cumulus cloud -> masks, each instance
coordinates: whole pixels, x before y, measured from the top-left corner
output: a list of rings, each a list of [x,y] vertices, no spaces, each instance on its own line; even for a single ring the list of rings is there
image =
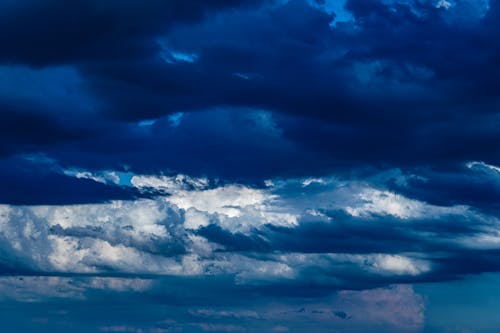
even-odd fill
[[[350,206],[346,207],[346,211],[353,216],[369,216],[373,214],[391,215],[401,219],[429,217],[450,214],[464,214],[467,208],[463,206],[449,207],[440,207],[427,204],[417,200],[408,199],[403,196],[387,191],[383,191],[370,188],[365,188],[357,195],[359,199],[357,204],[353,207]]]
[[[375,276],[390,281],[398,277],[423,278],[442,268],[442,263],[434,263],[434,258],[425,252],[419,253],[416,249],[428,248],[447,249],[452,244],[457,249],[492,249],[498,246],[498,221],[487,215],[478,214],[465,205],[440,206],[409,198],[383,188],[383,182],[375,186],[372,182],[386,181],[382,175],[363,180],[344,180],[332,177],[297,179],[274,179],[273,186],[262,188],[239,184],[219,184],[215,181],[182,175],[172,176],[132,175],[130,183],[121,185],[154,194],[152,198],[96,204],[51,206],[14,206],[4,205],[0,207],[1,248],[8,253],[7,262],[19,262],[24,267],[37,271],[65,273],[95,274],[102,273],[171,275],[177,276],[232,275],[237,284],[258,285],[280,281],[300,281],[309,278],[305,272],[319,270],[344,275],[337,267],[350,267],[347,271],[357,271],[362,279],[375,280]],[[442,221],[462,215],[479,223],[472,234],[444,234],[446,228]],[[322,226],[332,238],[323,238],[320,243],[309,243],[308,236],[301,236],[303,245],[295,244],[295,237],[308,229],[308,225]],[[342,243],[342,232],[341,228],[351,228],[350,232],[371,245],[350,245],[348,251]],[[385,238],[366,238],[374,230],[381,235],[384,228],[395,236],[394,247],[388,247]],[[339,275],[336,282],[319,274],[319,279],[336,288],[348,285],[349,277]],[[412,248],[403,242],[403,238],[412,239],[419,245]],[[442,243],[437,239],[431,243],[426,238],[431,234],[443,238]],[[423,225],[424,220],[438,221]],[[245,250],[234,252],[239,247]],[[276,250],[285,252],[277,255]]]

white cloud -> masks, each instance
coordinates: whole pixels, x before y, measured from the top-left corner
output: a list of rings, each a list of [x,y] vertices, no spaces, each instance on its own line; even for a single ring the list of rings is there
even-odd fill
[[[500,167],[482,162],[474,161],[472,162],[470,162],[466,163],[466,167],[470,169],[477,170],[486,170],[492,172],[496,174],[500,174]]]
[[[183,119],[184,113],[182,112],[177,112],[168,116],[167,118],[169,122],[172,127],[178,127],[181,123],[182,117]]]
[[[168,45],[168,41],[164,39],[158,39],[157,42],[161,49],[159,53],[160,58],[166,62],[170,64],[181,63],[195,63],[198,59],[198,55],[195,53],[182,51],[173,49]]]
[[[387,215],[410,222],[413,218],[438,217],[454,214],[482,217],[463,206],[441,207],[410,199],[396,193],[374,188],[367,182],[338,180],[332,177],[279,180],[273,180],[272,187],[256,188],[239,184],[214,185],[211,180],[180,175],[171,177],[162,175],[158,176],[132,175],[131,184],[140,190],[149,191],[153,189],[159,192],[157,198],[84,205],[43,206],[16,206],[0,205],[0,250],[10,255],[4,260],[21,263],[27,267],[48,272],[79,273],[103,273],[107,272],[140,273],[181,276],[231,274],[242,284],[294,279],[305,270],[318,268],[335,271],[335,265],[348,265],[368,274],[384,276],[416,276],[432,270],[431,264],[417,255],[372,253],[366,255],[297,253],[266,253],[260,254],[224,252],[224,246],[209,241],[196,232],[203,228],[213,224],[231,233],[240,233],[267,241],[265,234],[259,234],[269,225],[291,228],[311,220],[324,223],[337,223],[328,212],[341,209],[355,217],[372,217],[376,215]],[[480,242],[489,248],[500,247],[498,223],[485,216],[482,225],[483,232],[471,238],[450,240],[469,246]]]
[[[263,205],[266,200],[272,200],[273,196],[268,195],[263,191],[242,186],[236,185],[228,185],[222,187],[200,191],[185,191],[179,192],[165,199],[180,208],[186,210],[190,208],[194,208],[198,210],[212,214],[216,213],[230,217],[237,217],[241,216],[241,209],[251,206]]]
[[[119,184],[120,178],[116,172],[112,171],[92,172],[83,170],[73,169],[67,169],[62,172],[68,176],[74,177],[78,179],[89,179],[99,183],[108,184]]]
[[[80,227],[97,227],[109,232],[118,229],[122,232],[139,239],[145,236],[148,237],[152,236],[161,238],[168,237],[168,233],[164,225],[159,224],[166,219],[167,215],[166,206],[159,201],[147,200],[138,200],[134,201],[115,201],[111,203],[99,204],[76,205],[60,206],[43,206],[27,207],[25,210],[31,211],[39,220],[43,221],[49,226],[59,226],[63,228]]]
[[[436,5],[436,8],[443,8],[447,10],[451,8],[452,7],[452,3],[448,2],[450,1],[443,0],[439,0]]]
[[[166,201],[185,211],[186,211],[185,227],[192,229],[196,229],[209,224],[210,216],[214,216],[213,221],[225,229],[234,232],[248,233],[253,228],[257,228],[263,225],[269,224],[289,227],[297,225],[298,217],[296,214],[290,212],[277,201],[278,197],[266,190],[256,189],[240,185],[227,185],[211,189],[190,191],[186,190],[180,190],[165,198]]]
[[[273,257],[276,261],[285,263],[294,271],[299,271],[311,268],[322,268],[326,269],[335,268],[336,265],[350,264],[373,274],[387,276],[407,275],[416,276],[427,272],[431,269],[430,264],[426,261],[421,259],[417,259],[404,255],[380,254],[354,254],[332,253],[314,254],[316,253],[289,253]]]
[[[325,180],[324,180],[321,178],[308,178],[304,180],[303,179],[302,186],[305,187],[306,187],[312,184],[325,184]]]
[[[430,271],[430,264],[422,260],[417,260],[407,257],[399,255],[387,255],[377,254],[379,255],[368,256],[368,260],[363,261],[369,268],[369,269],[381,274],[400,275],[411,275],[415,276]]]
[[[92,289],[109,291],[110,290],[118,292],[142,292],[148,290],[154,285],[152,280],[136,278],[120,278],[98,277],[94,277],[88,279],[87,287]]]
[[[463,206],[443,207],[431,205],[417,200],[413,200],[392,192],[379,190],[371,188],[364,188],[356,195],[355,202],[344,209],[351,215],[357,217],[361,216],[382,215],[390,215],[402,219],[429,217],[435,217],[450,214],[462,214],[467,211],[467,207]]]
[[[286,263],[278,260],[258,260],[240,256],[231,256],[231,270],[236,273],[236,282],[242,284],[261,283],[267,281],[278,281],[282,279],[293,279],[297,273],[295,269]]]
[[[191,177],[184,175],[180,174],[175,176],[167,176],[163,175],[159,176],[135,175],[131,178],[131,184],[135,187],[140,189],[144,189],[151,188],[157,190],[163,191],[169,193],[175,193],[182,190],[187,190],[192,188],[200,190],[206,188],[209,184],[209,180],[206,178],[199,178]]]
[[[184,224],[187,229],[191,229],[195,230],[209,225],[210,224],[210,220],[208,215],[193,208],[190,208],[185,211],[184,220]]]

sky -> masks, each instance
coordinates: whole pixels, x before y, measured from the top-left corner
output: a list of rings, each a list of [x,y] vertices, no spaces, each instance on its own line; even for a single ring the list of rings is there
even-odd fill
[[[500,293],[500,0],[25,0],[1,0],[0,5],[0,332],[113,332],[158,333],[177,332],[482,333],[499,332]]]

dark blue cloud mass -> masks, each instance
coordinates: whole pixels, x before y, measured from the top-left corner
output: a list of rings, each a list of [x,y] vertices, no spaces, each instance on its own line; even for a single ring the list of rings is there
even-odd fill
[[[498,326],[493,309],[499,303],[488,296],[496,293],[500,259],[500,1],[496,0],[144,0],[73,0],[0,0],[0,273],[0,331],[7,332],[368,332],[494,332]],[[483,320],[464,314],[470,311]]]
[[[293,1],[283,4],[259,3],[149,1],[144,4],[131,1],[122,4],[77,2],[70,6],[61,1],[3,2],[1,35],[3,63],[23,69],[6,76],[24,76],[44,84],[71,84],[61,91],[53,91],[48,101],[38,94],[12,101],[5,97],[3,123],[18,123],[19,132],[3,134],[9,142],[1,149],[9,154],[44,149],[55,155],[61,153],[61,144],[70,142],[72,147],[94,154],[104,152],[110,155],[109,168],[120,162],[144,171],[191,168],[198,173],[211,173],[216,176],[263,177],[287,172],[305,174],[311,170],[325,172],[360,164],[410,166],[447,165],[475,159],[498,165],[497,69],[498,51],[495,24],[496,2],[487,5],[478,0],[450,6],[418,1],[348,1],[345,6],[353,20],[341,21],[325,7],[311,6],[303,1]],[[229,131],[247,132],[250,123],[208,125],[206,118],[194,116],[181,122],[173,138],[163,136],[165,125],[156,124],[157,131],[146,137],[122,123],[161,118],[177,112],[205,112],[210,122],[233,121],[249,110],[268,112],[268,119],[259,120],[277,129],[273,151],[269,153],[265,147],[243,147],[236,152],[229,151],[217,141],[219,136],[233,136]],[[198,149],[215,154],[205,167],[193,168],[192,159],[199,155]],[[156,148],[169,152],[179,139],[183,152],[176,152],[176,160],[186,160],[185,164],[168,157],[159,158]],[[237,138],[246,144],[269,139],[262,133],[249,133],[249,137]],[[235,167],[211,166],[230,152]],[[61,65],[74,72],[76,84],[61,76]],[[77,155],[71,164],[105,163]],[[283,164],[273,169],[275,153],[282,155]],[[298,156],[310,154],[310,166],[304,166]],[[259,159],[261,170],[245,166],[254,159]],[[229,110],[225,116],[210,114],[220,108]],[[78,115],[60,116],[78,108]],[[78,123],[67,118],[78,117]],[[120,154],[125,148],[128,156]]]

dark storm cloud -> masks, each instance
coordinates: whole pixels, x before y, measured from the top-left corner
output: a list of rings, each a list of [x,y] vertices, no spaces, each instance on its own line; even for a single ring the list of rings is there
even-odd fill
[[[21,1],[6,1],[1,4],[0,29],[0,41],[3,45],[0,57],[4,62],[26,64],[32,66],[43,66],[102,60],[115,60],[119,58],[132,59],[147,56],[155,49],[152,38],[165,32],[174,24],[199,20],[210,10],[233,6],[257,1],[216,0],[212,1],[169,1],[149,0],[144,2],[132,1],[76,1],[69,4],[65,1],[57,0],[42,1],[38,0],[25,0]]]
[[[55,143],[76,140],[80,135],[74,132],[65,124],[55,117],[47,114],[46,110],[43,106],[30,104],[25,102],[4,101],[0,101],[0,141],[0,156],[11,155],[21,151],[36,151]]]
[[[139,192],[131,189],[110,185],[100,183],[90,179],[80,179],[66,175],[56,166],[52,165],[50,161],[31,161],[24,157],[18,157],[16,158],[5,158],[0,161],[0,178],[2,178],[3,187],[0,193],[0,201],[5,204],[18,205],[52,205],[77,204],[103,202],[120,199],[125,200],[130,200],[142,196]]]
[[[455,168],[451,170],[421,170],[420,174],[423,178],[413,178],[409,180],[409,186],[399,186],[396,184],[389,185],[390,188],[407,196],[438,205],[448,205],[465,204],[494,215],[498,215],[500,208],[497,197],[500,198],[500,185],[498,173],[483,166],[477,166],[469,168],[464,165],[460,168]]]
[[[165,171],[180,172],[195,175],[206,175],[228,179],[259,180],[264,174],[277,175],[288,168],[296,172],[311,167],[317,170],[325,164],[320,162],[316,153],[303,153],[312,158],[307,161],[299,158],[297,149],[289,142],[280,137],[280,129],[276,127],[271,114],[260,110],[236,109],[232,108],[184,114],[179,120],[180,124],[176,127],[166,118],[162,118],[150,126],[139,126],[135,123],[120,126],[120,131],[94,137],[70,145],[79,149],[47,149],[48,154],[71,165],[93,170],[106,169],[121,169],[127,165],[133,172],[154,174]],[[318,161],[318,165],[309,164],[313,157]],[[91,158],[95,152],[99,152],[99,158]],[[261,141],[267,142],[264,146]]]
[[[133,191],[129,191],[95,182],[91,180],[85,179],[80,180],[72,177],[54,174],[39,174],[31,172],[27,175],[22,173],[14,176],[10,169],[7,175],[8,180],[4,180],[4,186],[10,187],[10,190],[2,192],[0,199],[3,203],[17,205],[33,205],[76,204],[103,202],[111,200],[122,199],[126,200],[137,197]]]
[[[498,165],[498,91],[498,48],[495,19],[499,6],[494,0],[488,9],[480,3],[439,8],[432,2],[347,1],[345,7],[354,21],[345,20],[299,0],[282,5],[267,3],[262,7],[251,1],[181,2],[77,2],[70,6],[60,1],[4,2],[1,36],[3,63],[42,67],[66,64],[77,69],[83,83],[78,89],[96,100],[95,112],[79,116],[86,128],[97,126],[103,131],[89,133],[75,144],[63,149],[55,143],[65,142],[68,130],[74,135],[74,126],[64,120],[53,125],[53,117],[29,101],[21,101],[23,107],[33,111],[23,113],[23,122],[29,122],[33,113],[48,118],[36,120],[41,124],[47,123],[51,147],[35,147],[71,159],[71,164],[111,168],[118,164],[152,172],[165,169],[243,178],[276,176],[284,172],[298,174],[323,173],[360,164],[379,166],[451,165],[475,159]],[[205,117],[185,118],[175,133],[164,136],[160,129],[148,137],[138,136],[137,131],[116,122],[157,118],[178,111],[191,112],[227,108],[226,118],[235,119],[244,109],[266,110],[273,118],[279,134],[272,142],[262,132],[243,137],[246,125],[236,123],[238,134],[221,124],[220,114],[207,113]],[[22,120],[9,145],[9,152],[28,150],[23,142],[36,135],[22,130]],[[158,157],[160,151],[174,151],[177,158]],[[262,140],[274,143],[272,147],[251,143]]]

